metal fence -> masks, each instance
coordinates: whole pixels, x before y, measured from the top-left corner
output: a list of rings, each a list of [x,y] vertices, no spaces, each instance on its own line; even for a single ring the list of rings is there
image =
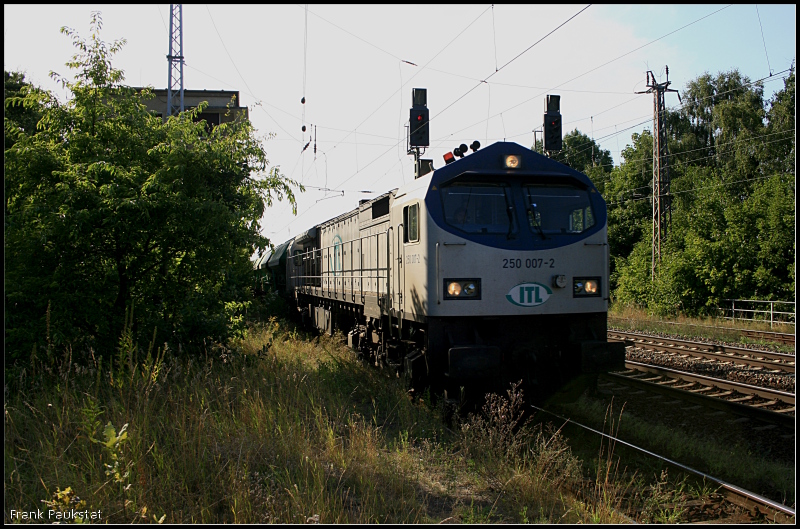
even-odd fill
[[[725,299],[721,301],[726,305],[717,308],[725,319],[765,322],[769,322],[771,328],[776,324],[782,324],[795,325],[796,321],[795,302],[785,301],[772,301],[756,300],[734,299]]]

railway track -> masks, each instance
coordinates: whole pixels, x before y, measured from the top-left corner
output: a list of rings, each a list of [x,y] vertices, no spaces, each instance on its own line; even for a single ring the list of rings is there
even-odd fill
[[[795,355],[757,350],[742,347],[651,336],[635,333],[614,330],[608,332],[608,340],[624,342],[629,345],[657,352],[668,353],[733,363],[749,367],[774,370],[780,372],[795,374]]]
[[[649,322],[609,316],[607,320],[623,322],[630,324],[639,323],[654,323],[670,325],[677,327],[701,327],[739,334],[740,336],[777,343],[791,345],[795,344],[795,333],[784,333],[768,331],[761,331],[731,328],[722,328],[706,325],[664,321]]]
[[[718,508],[725,502],[741,507],[748,513],[750,523],[760,522],[790,524],[796,523],[796,510],[781,503],[690,467],[681,463],[638,446],[542,408],[531,406],[538,410],[554,416],[565,422],[626,446],[634,450],[660,460],[700,479],[714,484],[719,488],[705,505],[685,505],[691,510],[695,509],[702,512],[704,507],[708,510],[714,510],[714,506],[708,504],[716,503]],[[702,518],[698,523],[703,523]]]
[[[794,430],[795,418],[795,397],[792,393],[735,382],[631,361],[625,361],[626,371],[605,374],[609,380],[660,394],[672,398],[695,403],[705,407],[715,408],[759,421],[777,425]]]
[[[758,331],[742,330],[741,332],[743,336],[755,339],[771,341],[791,345],[795,345],[795,334],[764,331]]]

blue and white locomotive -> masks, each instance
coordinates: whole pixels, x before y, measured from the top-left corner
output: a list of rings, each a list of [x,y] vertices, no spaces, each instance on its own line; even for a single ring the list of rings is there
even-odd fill
[[[377,364],[397,370],[416,386],[427,381],[447,387],[464,386],[502,375],[536,384],[557,383],[576,373],[601,369],[623,362],[625,350],[606,341],[609,263],[606,204],[588,176],[517,144],[498,142],[422,175],[410,183],[370,200],[362,201],[357,208],[315,226],[280,246],[260,266],[268,268],[275,284],[289,296],[302,317],[322,331],[332,333],[337,328],[347,335],[349,345]]]

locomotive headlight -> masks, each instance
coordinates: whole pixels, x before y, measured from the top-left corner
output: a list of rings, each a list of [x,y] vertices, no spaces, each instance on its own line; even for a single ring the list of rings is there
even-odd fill
[[[480,279],[445,279],[444,282],[445,290],[444,299],[481,299],[480,284]]]
[[[462,287],[460,283],[458,282],[451,282],[450,284],[449,282],[447,289],[449,296],[451,296],[456,297],[460,295],[462,291]]]
[[[505,168],[510,169],[515,169],[519,168],[520,164],[520,158],[515,155],[507,155],[504,159],[504,164]]]
[[[597,297],[601,296],[600,281],[600,277],[594,277],[592,278],[573,278],[573,297]]]

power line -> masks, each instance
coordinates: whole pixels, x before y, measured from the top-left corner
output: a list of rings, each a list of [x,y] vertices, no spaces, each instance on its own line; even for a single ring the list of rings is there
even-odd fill
[[[421,67],[419,71],[412,76],[409,80],[405,82],[403,86],[407,85],[411,80],[423,70],[444,51],[457,39],[479,19],[490,9],[488,8],[482,12],[469,24],[463,29],[435,55],[427,63]],[[353,133],[387,103],[396,94],[401,91],[402,87],[393,93],[380,105],[343,138],[337,144],[343,142],[349,135]],[[389,150],[380,155],[367,165],[359,169],[352,175],[343,181],[340,185],[342,185],[355,176],[364,169],[385,155]],[[399,143],[399,142],[391,146],[390,150],[396,147]]]
[[[465,97],[483,83],[523,55],[576,17],[591,6],[591,4],[585,7],[545,35],[523,51],[488,76],[484,79],[480,81],[472,88],[435,115],[430,118],[429,122],[441,115],[458,102]]]
[[[671,193],[672,195],[681,194],[709,189],[742,183],[751,182],[767,179],[782,175],[789,176],[795,176],[789,173],[775,173],[777,174],[768,175],[735,181],[727,182],[709,186],[693,188],[692,189],[676,191]],[[628,199],[618,202],[608,202],[606,206],[618,205],[630,202],[634,202],[644,200],[651,200],[652,196],[647,196],[645,197]]]
[[[676,160],[675,163],[686,167],[696,162],[707,159],[716,158],[722,154],[728,154],[729,152],[720,152],[710,155],[697,157],[690,160]],[[776,134],[792,132],[794,129],[777,133],[773,133],[746,139],[733,141],[722,145],[723,146],[731,145],[742,142],[749,141],[769,136]],[[617,195],[622,195],[635,192],[642,189],[650,189],[652,185],[648,185],[616,192]],[[786,138],[761,143],[764,145],[786,141]],[[672,154],[669,156],[678,156],[686,153],[680,153]],[[646,161],[650,158],[644,158],[636,161]],[[695,149],[695,150],[685,152],[692,152],[706,149]],[[643,197],[643,199],[652,198],[650,197]],[[609,205],[614,204],[618,204],[616,203],[609,203]],[[626,201],[618,202],[619,204]]]
[[[766,44],[765,41],[763,32],[763,28],[760,17],[760,13],[759,13],[757,4],[755,5],[759,22],[760,29],[761,31],[762,41],[764,45],[765,55],[767,60],[768,66],[768,71],[770,72],[770,76],[772,76],[773,75],[769,61]]]
[[[320,15],[306,8],[306,11],[319,18],[323,21],[331,25],[353,37],[378,50],[392,57],[397,60],[411,64],[414,64],[406,61],[394,54],[374,44],[330,21],[326,19]]]
[[[542,90],[549,90],[549,88],[536,86],[514,84],[510,83],[504,83],[493,81],[492,82],[486,81],[484,83],[488,85],[505,86],[509,87]],[[602,94],[629,95],[631,92],[607,91],[588,90],[566,89],[562,89],[563,92],[587,93]],[[475,82],[483,82],[483,80],[434,68],[427,68],[431,71],[465,79]]]
[[[586,72],[580,76],[578,76],[563,83],[562,84],[566,84],[582,76],[592,72],[600,68],[624,57],[634,52],[662,39],[675,33],[690,26],[699,22],[725,9],[730,6],[726,6],[724,7],[706,15],[696,20],[677,29],[663,35],[657,39],[654,40],[629,52],[618,57]],[[342,185],[366,169],[370,166],[376,161],[381,158],[386,154],[393,148],[397,146],[396,142],[388,151],[381,154],[375,159],[371,162],[365,166],[358,169],[358,171],[343,181],[340,185],[341,186]],[[640,125],[646,123],[646,120],[645,122],[639,123],[638,124],[631,127],[629,127],[620,131],[619,130],[614,133],[598,138],[598,140],[613,136]],[[532,99],[534,98],[526,100],[521,103],[503,111],[504,112],[506,112],[519,106],[522,104],[526,103]],[[400,59],[395,55],[387,52],[387,54],[388,54],[396,59],[401,60],[403,59]],[[507,63],[502,66],[504,67],[508,65],[508,64],[514,60],[519,57],[519,56],[513,59]],[[486,81],[486,84],[489,84],[488,80],[490,76],[485,79],[482,81]],[[367,119],[369,119],[374,113],[374,112],[368,116]],[[485,119],[492,119],[490,118],[494,116],[489,116]],[[359,126],[365,122],[367,120],[364,120]],[[496,72],[497,71],[498,71],[502,68],[497,68]],[[480,14],[478,18],[484,14],[482,13]],[[437,71],[434,69],[430,68],[430,70]],[[498,115],[502,114],[502,112],[497,114],[495,115]],[[456,133],[454,133],[448,136],[452,137],[451,136]],[[475,86],[479,86],[480,82]],[[382,105],[377,108],[380,108],[384,105]],[[431,60],[427,63],[430,64]],[[444,73],[450,73],[448,72],[441,72]],[[386,51],[384,50],[380,50],[384,52]],[[479,123],[485,120],[481,120]],[[494,83],[497,84],[502,84],[500,83]],[[624,103],[622,104],[628,104],[626,103],[628,102]],[[467,29],[469,28],[465,28],[465,30]],[[408,83],[404,83],[404,85],[406,84]],[[558,85],[556,86],[560,86],[562,85]],[[355,130],[357,130],[357,126]],[[353,131],[349,132],[352,133]],[[394,96],[394,94],[391,95]],[[435,56],[434,59],[436,58]],[[464,97],[463,95],[462,98]],[[619,106],[621,105],[616,105]],[[461,129],[464,130],[466,129]]]
[[[577,13],[552,30],[533,44],[485,78],[484,80],[478,83],[466,93],[454,101],[444,109],[429,119],[429,123],[442,114],[448,109],[462,99],[485,81],[513,62],[542,41],[549,36],[590,7],[589,4]],[[342,184],[355,176],[355,174],[342,182]],[[382,153],[378,158],[383,157]]]
[[[485,79],[488,79],[526,53],[539,43],[590,7],[589,4],[577,13],[552,30],[547,34],[530,46],[506,63]],[[352,175],[343,181],[339,186],[343,185],[364,169],[365,169],[396,147],[398,144],[394,144],[386,151],[381,154],[364,167],[359,169]],[[483,11],[477,18],[452,40],[423,67],[424,68],[431,62],[476,21],[487,11]],[[472,89],[449,105],[435,116],[431,117],[429,122],[441,114],[460,100],[482,83],[481,81]],[[386,103],[386,101],[381,105],[363,121],[358,125],[360,126],[365,122]],[[292,224],[294,220],[284,227],[285,228]],[[393,93],[389,99],[395,95]],[[353,133],[359,127],[357,126]]]
[[[677,29],[665,34],[658,38],[613,59],[605,63],[579,75],[569,80],[554,86],[547,90],[502,111],[507,112],[531,101],[543,95],[548,91],[560,87],[601,68],[654,43],[664,38],[684,29],[726,9],[732,5],[731,4],[698,19]],[[452,135],[475,126],[483,122],[483,120],[480,121],[453,133]],[[490,117],[497,117],[498,114]]]
[[[688,101],[667,109],[663,112],[680,110],[690,103],[697,104],[712,99],[716,99],[723,95],[733,92],[738,91],[763,81],[770,82],[768,81],[780,80],[777,77],[772,79],[773,75],[779,75],[783,73],[791,71],[791,67],[772,75],[753,81],[744,84],[738,87],[711,95],[697,100]],[[630,129],[652,121],[652,118],[645,121],[614,133],[596,139],[595,141],[611,137]],[[578,154],[588,149],[592,146],[588,146],[574,153]],[[626,122],[605,127],[597,130],[603,130]],[[577,121],[572,121],[569,123],[574,123]]]

